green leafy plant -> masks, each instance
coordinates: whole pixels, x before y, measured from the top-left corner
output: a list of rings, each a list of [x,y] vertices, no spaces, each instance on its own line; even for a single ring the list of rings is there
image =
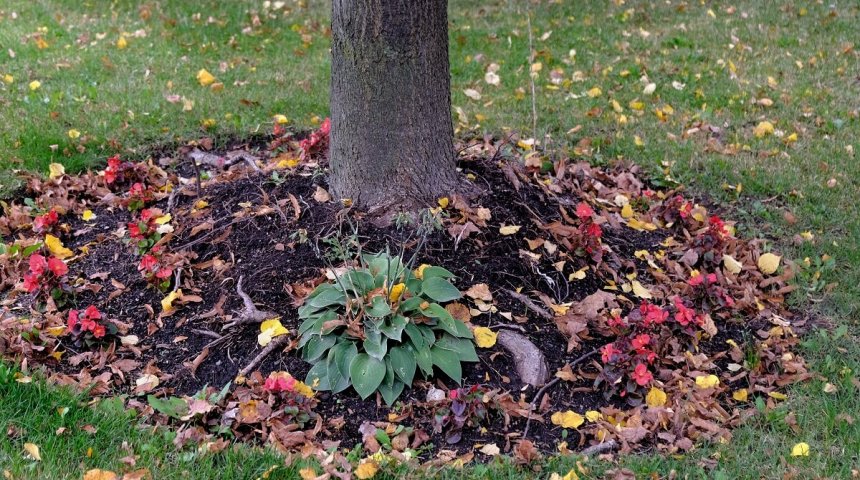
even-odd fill
[[[461,298],[460,292],[450,281],[454,274],[441,267],[423,265],[413,272],[404,263],[401,257],[381,253],[361,256],[361,265],[346,272],[331,283],[322,284],[313,291],[299,311],[302,323],[299,329],[302,357],[313,365],[305,381],[319,391],[341,392],[352,386],[363,399],[378,391],[389,405],[397,399],[407,385],[411,386],[418,370],[426,377],[432,377],[435,366],[459,384],[462,379],[462,362],[474,362],[478,360],[474,347],[472,332],[463,322],[452,317],[442,304]]]

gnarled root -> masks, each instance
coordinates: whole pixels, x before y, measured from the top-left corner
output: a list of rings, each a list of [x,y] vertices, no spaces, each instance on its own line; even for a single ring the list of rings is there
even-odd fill
[[[265,358],[270,354],[275,351],[282,348],[288,344],[290,339],[288,335],[280,335],[282,336],[275,337],[249,364],[239,371],[238,376],[241,377],[245,377],[262,363]]]
[[[543,352],[537,347],[526,337],[520,334],[507,330],[503,330],[498,333],[497,342],[512,354],[517,372],[522,382],[536,387],[542,385],[546,382],[548,375],[548,370]]]
[[[262,311],[257,309],[249,295],[244,292],[242,288],[243,276],[240,276],[236,287],[237,294],[242,298],[245,307],[243,311],[237,312],[233,320],[223,325],[222,331],[239,325],[261,323],[268,319],[275,318],[279,315],[269,311]]]

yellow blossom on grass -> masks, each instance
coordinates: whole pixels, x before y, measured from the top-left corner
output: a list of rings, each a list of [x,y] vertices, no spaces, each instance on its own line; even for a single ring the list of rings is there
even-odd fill
[[[794,445],[791,451],[791,456],[795,457],[800,456],[809,456],[810,452],[810,448],[808,444],[804,442],[801,442]]]
[[[209,72],[205,69],[200,69],[197,74],[196,77],[198,81],[201,86],[208,86],[215,82],[216,78]]]
[[[28,86],[31,91],[35,91],[39,89],[41,86],[41,82],[37,80],[34,80],[30,82]]]
[[[79,138],[81,134],[79,130],[75,129],[71,129],[69,130],[68,130],[67,134],[70,139],[75,139]]]

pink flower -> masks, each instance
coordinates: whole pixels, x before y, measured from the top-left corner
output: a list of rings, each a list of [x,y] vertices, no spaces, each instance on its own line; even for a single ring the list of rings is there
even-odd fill
[[[29,260],[29,265],[30,273],[36,276],[42,275],[48,267],[48,264],[44,256],[37,254],[32,254]]]
[[[84,315],[88,318],[94,320],[99,319],[101,318],[101,314],[95,306],[91,305],[90,304],[85,311]]]
[[[590,223],[586,229],[586,232],[588,236],[596,238],[600,238],[602,235],[602,229],[598,224],[594,223]]]
[[[645,364],[640,363],[637,364],[631,377],[639,386],[645,386],[653,380],[653,376]]]
[[[153,271],[158,265],[158,261],[155,255],[147,254],[142,257],[138,269],[142,271]]]
[[[674,304],[677,310],[675,314],[675,320],[684,327],[688,325],[695,320],[695,311],[685,306],[680,298],[676,296],[673,301]]]
[[[79,322],[78,311],[76,310],[70,310],[69,312],[67,324],[70,331],[74,330],[74,329],[77,325]]]
[[[594,213],[593,209],[585,202],[581,202],[577,205],[576,212],[576,216],[581,219],[591,218]]]
[[[601,348],[601,358],[604,363],[609,363],[614,361],[616,356],[622,352],[616,348],[614,343],[610,343]]]
[[[31,274],[25,274],[24,278],[23,287],[28,293],[32,293],[39,289],[40,285],[38,276]]]
[[[449,391],[449,396],[452,400],[456,400],[458,398],[459,394],[459,389],[454,389]]]
[[[51,257],[47,262],[47,266],[56,277],[62,277],[68,273],[68,267],[63,260],[55,257]]]
[[[52,210],[45,214],[35,218],[33,224],[33,228],[35,232],[40,233],[47,231],[50,227],[58,223],[58,213],[52,209]]]
[[[631,340],[631,344],[637,351],[642,349],[650,343],[650,336],[647,334],[639,334]]]
[[[621,327],[626,325],[626,320],[619,315],[620,314],[615,314],[610,317],[608,321],[609,326],[613,328]]]
[[[668,317],[669,313],[658,307],[648,302],[644,302],[640,307],[640,312],[643,317],[643,325],[648,328],[652,325],[658,325],[663,323]]]

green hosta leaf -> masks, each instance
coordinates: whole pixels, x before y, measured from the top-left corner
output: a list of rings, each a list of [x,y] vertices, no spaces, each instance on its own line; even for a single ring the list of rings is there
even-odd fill
[[[382,296],[377,296],[372,299],[370,308],[365,311],[369,316],[379,318],[385,317],[391,314],[391,308],[387,301],[387,299]]]
[[[425,279],[422,284],[421,294],[437,302],[447,302],[459,299],[461,295],[460,291],[444,278],[438,277],[434,277],[429,279]]]
[[[337,344],[329,350],[326,364],[330,389],[335,393],[340,392],[350,387],[349,364],[357,353],[357,348],[354,342],[346,341]]]
[[[453,278],[455,275],[449,271],[444,268],[436,266],[429,266],[424,269],[422,277],[424,281],[433,278],[442,278],[444,279]]]
[[[419,367],[422,371],[425,377],[431,377],[433,373],[433,361],[431,351],[429,347],[424,347],[416,350],[415,358],[417,363]]]
[[[350,375],[354,388],[363,399],[367,398],[376,391],[381,384],[385,376],[386,371],[386,367],[384,362],[369,355],[364,353],[359,353],[353,359],[350,365]]]
[[[309,297],[306,302],[307,306],[319,309],[335,305],[340,305],[345,306],[346,297],[339,287],[332,284],[322,284]]]
[[[391,386],[385,385],[384,383],[380,385],[378,389],[387,405],[391,406],[401,394],[405,385],[401,381],[395,380]]]
[[[369,323],[365,323],[365,333],[366,337],[363,343],[363,348],[366,353],[375,358],[381,360],[384,358],[388,350],[387,347],[387,338],[382,336],[381,332],[371,327]]]
[[[431,350],[432,361],[434,365],[438,367],[453,380],[459,384],[461,383],[462,377],[462,370],[458,354],[456,352],[434,346]]]
[[[380,330],[386,337],[399,342],[402,340],[402,333],[408,322],[406,318],[400,315],[398,315],[390,319],[386,320],[380,328]]]
[[[337,335],[327,335],[325,336],[313,335],[306,343],[303,349],[303,358],[310,363],[315,363],[325,355],[329,348],[333,346],[337,340]]]
[[[422,333],[418,326],[410,322],[405,326],[405,330],[410,339],[417,349],[422,349],[425,345],[424,337]]]
[[[472,334],[468,327],[462,322],[453,318],[450,313],[437,303],[432,303],[421,312],[428,317],[437,319],[439,328],[457,337],[468,338],[472,338]]]
[[[367,271],[359,270],[352,270],[349,271],[341,277],[341,281],[351,296],[356,296],[356,292],[361,296],[365,295],[369,292],[374,289],[374,278]]]
[[[306,376],[305,383],[318,391],[327,391],[331,389],[328,377],[328,370],[326,362],[319,362],[312,367]]]
[[[417,365],[416,357],[417,353],[408,346],[399,346],[391,349],[389,355],[394,372],[398,378],[408,385],[412,384]]]
[[[470,340],[461,338],[457,338],[447,334],[443,334],[441,338],[438,339],[435,345],[440,348],[453,351],[457,353],[460,360],[467,362],[477,362],[479,359],[476,353],[473,342]]]

